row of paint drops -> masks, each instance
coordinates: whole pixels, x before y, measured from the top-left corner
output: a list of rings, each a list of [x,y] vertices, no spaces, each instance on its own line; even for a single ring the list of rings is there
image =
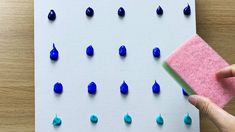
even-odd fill
[[[88,93],[92,95],[95,95],[97,90],[97,86],[95,82],[92,82],[88,84],[87,89]],[[63,90],[63,87],[62,83],[58,82],[57,81],[54,85],[53,89],[55,94],[62,94]],[[128,85],[124,80],[123,82],[120,86],[120,93],[123,95],[128,95],[129,90]],[[155,81],[152,87],[152,90],[153,94],[160,94],[160,85],[156,82],[158,81]],[[187,92],[183,89],[185,88],[182,88],[182,92],[184,96],[188,96]]]
[[[53,61],[57,61],[59,57],[59,52],[55,46],[55,44],[53,44],[53,48],[50,52],[50,59]],[[122,45],[122,47],[121,45],[119,49],[118,52],[119,50],[119,54],[121,57],[125,57],[127,53],[127,49],[126,46]],[[94,49],[92,45],[91,45],[87,47],[86,52],[87,56],[92,57],[94,54]],[[160,57],[160,49],[158,47],[154,47],[152,51],[153,57],[158,58]]]
[[[48,15],[48,19],[51,21],[55,21],[56,19],[56,14],[54,10],[51,10]],[[94,12],[93,8],[89,7],[88,7],[85,12],[85,14],[88,15],[86,16],[91,18],[92,16],[93,18]],[[191,9],[189,3],[183,10],[183,12],[185,16],[189,16],[191,13]],[[121,18],[125,16],[125,9],[122,7],[120,7],[117,12],[118,16],[121,17]],[[162,7],[160,5],[156,10],[157,15],[162,16],[164,12]]]
[[[133,121],[131,120],[133,120],[131,115],[127,113],[127,114],[124,115],[123,120],[125,124],[130,125],[131,125]],[[59,127],[62,123],[62,119],[56,115],[54,118],[52,123],[54,127]],[[185,125],[191,125],[192,123],[192,119],[189,114],[188,112],[186,115],[185,113],[183,120]],[[164,119],[162,115],[160,114],[156,116],[155,121],[158,125],[162,126],[164,123]],[[89,121],[93,124],[97,124],[99,120],[97,115],[93,114],[92,114],[89,119],[91,120]]]

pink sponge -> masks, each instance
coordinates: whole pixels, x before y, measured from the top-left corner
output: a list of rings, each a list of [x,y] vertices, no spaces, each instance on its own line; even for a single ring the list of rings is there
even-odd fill
[[[216,72],[221,69],[229,65],[225,60],[221,57],[198,35],[194,35],[194,36],[184,43],[177,49],[167,58],[166,63],[187,83],[196,94],[204,96],[208,98],[219,106],[222,107],[229,102],[231,98],[235,95],[235,78],[221,79],[216,79]]]

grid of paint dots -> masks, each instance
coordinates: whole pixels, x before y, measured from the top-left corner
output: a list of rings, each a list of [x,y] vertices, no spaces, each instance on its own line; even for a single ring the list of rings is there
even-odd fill
[[[53,61],[57,61],[59,57],[59,53],[57,49],[56,48],[55,44],[53,44],[53,48],[50,52],[50,59]],[[97,86],[95,82],[91,82],[87,87],[88,93],[92,95],[95,95],[97,90]],[[128,89],[128,85],[124,80],[120,86],[120,93],[124,95],[128,95],[129,90]],[[62,94],[63,90],[63,86],[62,83],[58,82],[54,84],[54,93],[57,94]],[[153,84],[152,89],[153,94],[160,94],[160,86],[156,80]],[[120,56],[122,57],[126,57],[127,51],[127,49],[125,45],[121,45],[118,51]],[[62,123],[62,119],[56,115],[53,120],[52,124],[54,125],[52,126],[59,127]],[[132,118],[130,114],[126,113],[125,115],[124,113],[123,119],[124,123],[129,124],[129,126],[132,122]],[[160,114],[156,116],[155,121],[158,125],[162,125],[164,124],[164,120],[163,116]],[[94,49],[92,45],[89,45],[86,50],[86,52],[87,56],[92,57],[94,54]],[[50,10],[48,17],[49,21],[53,21],[52,22],[56,20],[56,13],[54,10]],[[154,58],[160,58],[160,50],[158,47],[154,47],[156,48],[153,48],[152,53]],[[186,125],[191,125],[192,121],[192,120],[189,114],[185,114],[185,115],[183,120]],[[191,9],[189,3],[183,10],[183,14],[186,16],[190,16],[191,12]],[[85,10],[85,14],[89,17],[93,17],[94,13],[94,12],[93,8],[89,7]],[[92,124],[94,124],[98,123],[98,116],[94,114],[92,114],[89,119]],[[124,17],[126,12],[124,8],[120,7],[117,11],[118,16],[120,17]],[[158,6],[156,10],[156,14],[160,16],[162,16],[164,11],[162,7]],[[188,96],[187,92],[182,88],[182,92],[184,96]]]

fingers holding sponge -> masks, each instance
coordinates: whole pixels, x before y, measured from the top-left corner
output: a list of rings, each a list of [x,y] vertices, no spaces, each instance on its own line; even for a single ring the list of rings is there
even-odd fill
[[[201,95],[207,97],[216,104],[221,107],[228,103],[235,94],[235,78],[218,79],[216,73],[221,69],[229,66],[229,64],[210,47],[200,36],[196,34],[186,41],[167,58],[166,63],[174,72],[180,76],[180,78],[184,80],[196,94]]]

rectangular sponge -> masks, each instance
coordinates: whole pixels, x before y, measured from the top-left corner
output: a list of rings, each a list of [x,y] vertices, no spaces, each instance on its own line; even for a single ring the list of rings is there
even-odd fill
[[[216,78],[216,73],[221,69],[229,65],[224,59],[220,56],[198,35],[195,35],[185,42],[177,49],[167,58],[166,63],[181,79],[185,81],[189,86],[196,94],[204,96],[208,98],[219,106],[224,108],[224,105],[228,103],[235,94],[235,78],[220,79]]]

